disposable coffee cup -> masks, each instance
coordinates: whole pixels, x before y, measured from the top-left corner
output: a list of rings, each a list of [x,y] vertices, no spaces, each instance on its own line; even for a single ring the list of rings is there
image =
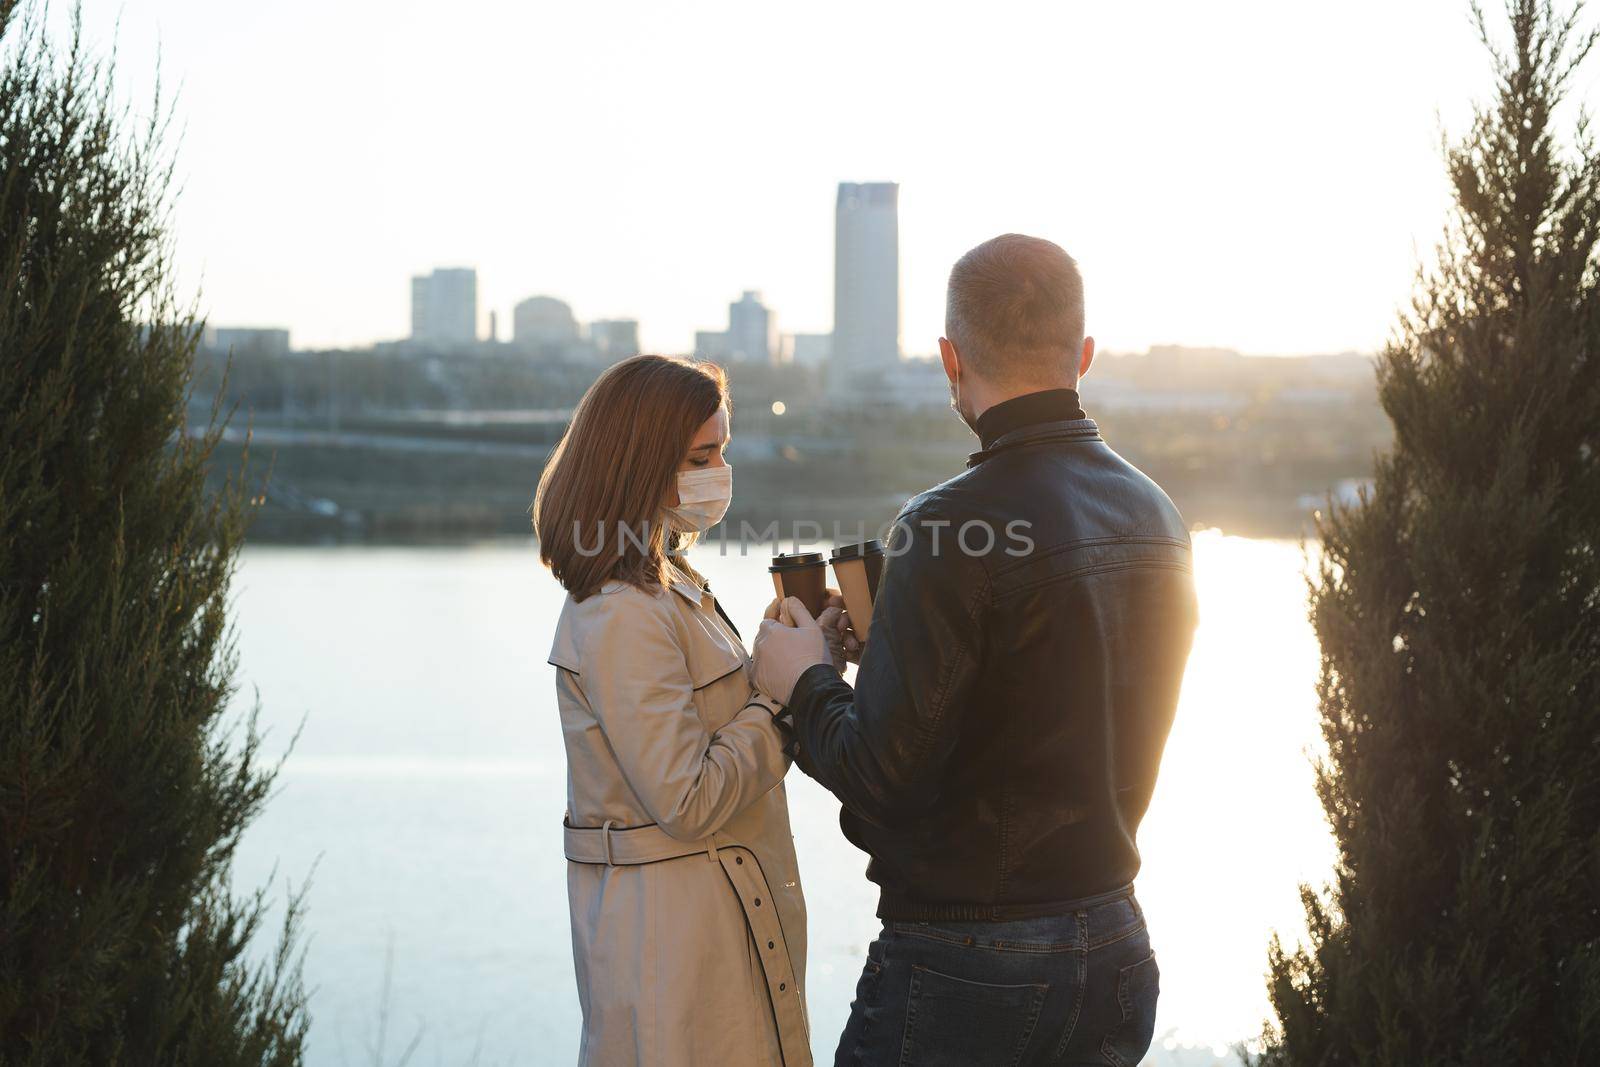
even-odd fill
[[[884,545],[880,540],[874,539],[862,543],[840,546],[835,549],[830,560],[849,614],[852,628],[861,641],[868,640],[874,601],[884,560]]]
[[[791,596],[798,598],[814,618],[820,615],[826,603],[826,579],[827,561],[820,551],[774,555],[769,571],[772,577],[776,594],[779,598]]]

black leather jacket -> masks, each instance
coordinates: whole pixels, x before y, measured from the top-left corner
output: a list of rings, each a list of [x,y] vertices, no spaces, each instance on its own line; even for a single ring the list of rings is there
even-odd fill
[[[841,799],[843,833],[872,857],[866,875],[881,887],[878,915],[886,919],[1009,919],[1063,913],[1073,902],[1130,885],[1140,865],[1134,836],[1151,797],[1197,620],[1189,535],[1175,506],[1156,484],[1110,449],[1090,418],[1037,422],[1011,431],[969,459],[967,471],[909,501],[897,518],[854,691],[830,665],[803,673],[790,701],[800,767]]]

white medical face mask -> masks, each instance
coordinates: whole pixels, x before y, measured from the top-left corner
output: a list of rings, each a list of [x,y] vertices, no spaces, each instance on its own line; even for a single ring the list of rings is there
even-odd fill
[[[725,465],[677,472],[677,488],[680,504],[666,509],[671,528],[678,533],[704,532],[721,521],[731,503],[732,485],[732,467]]]

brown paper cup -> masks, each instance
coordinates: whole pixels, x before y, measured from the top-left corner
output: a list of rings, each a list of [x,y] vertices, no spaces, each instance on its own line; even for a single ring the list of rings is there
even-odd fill
[[[830,560],[849,614],[852,628],[859,639],[865,642],[869,635],[874,601],[882,568],[883,548],[881,541],[872,540],[861,544],[841,546],[834,552]]]
[[[770,569],[776,594],[780,598],[794,596],[802,602],[814,618],[820,615],[826,603],[826,579],[827,561],[819,551],[774,556]]]

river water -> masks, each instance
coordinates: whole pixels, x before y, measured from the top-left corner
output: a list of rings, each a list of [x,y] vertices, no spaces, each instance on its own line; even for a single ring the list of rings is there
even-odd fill
[[[302,727],[265,810],[244,834],[235,863],[236,894],[271,881],[275,919],[288,889],[310,878],[305,975],[311,994],[310,1067],[401,1063],[422,1064],[572,1064],[578,1031],[560,835],[566,774],[547,652],[563,592],[538,562],[531,541],[447,547],[249,547],[233,587],[239,661],[237,710],[258,699],[269,765]],[[1201,622],[1156,794],[1139,838],[1145,863],[1137,885],[1163,975],[1157,1038],[1147,1063],[1175,1067],[1235,1062],[1229,1044],[1258,1036],[1266,1013],[1266,944],[1274,928],[1292,940],[1303,932],[1297,885],[1326,880],[1334,853],[1314,792],[1310,756],[1319,745],[1314,692],[1318,651],[1306,617],[1302,554],[1298,543],[1244,539],[1204,530],[1194,534]],[[810,915],[808,992],[818,1062],[829,1062],[876,919],[863,856],[838,833],[838,802],[796,770],[788,777],[792,818]],[[762,545],[743,555],[708,545],[694,558],[747,637],[771,595]]]

